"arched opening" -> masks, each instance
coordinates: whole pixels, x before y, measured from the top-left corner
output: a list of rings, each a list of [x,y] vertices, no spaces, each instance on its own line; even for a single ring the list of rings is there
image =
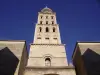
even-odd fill
[[[46,28],[46,32],[49,32],[49,28],[47,26]]]
[[[55,17],[51,16],[51,20],[52,19]]]
[[[53,26],[53,32],[55,32],[55,28]]]
[[[42,24],[42,21],[40,21],[40,24]]]
[[[41,18],[42,20],[43,16],[41,16]]]
[[[46,58],[45,61],[45,66],[51,66],[51,62],[50,58]]]
[[[42,28],[40,26],[39,28],[39,32],[42,32]]]
[[[48,21],[46,21],[46,24],[48,24]]]
[[[48,19],[48,16],[46,16],[46,19]]]
[[[54,21],[52,21],[52,24],[54,24]]]

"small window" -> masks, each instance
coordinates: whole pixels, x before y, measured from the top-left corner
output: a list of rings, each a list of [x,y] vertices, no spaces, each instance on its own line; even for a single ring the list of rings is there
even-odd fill
[[[42,21],[40,21],[40,24],[42,24]]]
[[[48,21],[46,21],[46,24],[48,24]]]
[[[47,38],[44,38],[48,40],[49,40],[48,36]]]
[[[51,16],[51,19],[53,19],[53,16]]]
[[[42,32],[42,28],[40,26],[39,28],[39,32]]]
[[[46,16],[46,19],[48,19],[48,16]]]
[[[52,38],[55,40],[57,40],[57,38]]]
[[[42,20],[43,16],[41,16],[41,18]]]
[[[41,39],[41,37],[37,37],[37,39]]]
[[[54,21],[52,21],[52,24],[54,24]]]
[[[55,28],[53,26],[53,32],[55,32]]]
[[[51,62],[50,58],[46,58],[45,61],[45,66],[51,66]]]
[[[49,32],[49,28],[47,26],[46,28],[46,32]]]

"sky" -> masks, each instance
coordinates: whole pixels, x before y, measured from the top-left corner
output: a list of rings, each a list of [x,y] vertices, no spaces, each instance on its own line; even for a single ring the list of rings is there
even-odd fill
[[[0,40],[26,40],[28,48],[29,50],[29,44],[33,42],[34,32],[35,27],[35,23],[37,23],[37,20],[38,12],[46,6],[47,6],[53,10],[57,15],[57,22],[59,25],[62,43],[65,44],[66,44],[66,51],[69,63],[71,60],[73,51],[75,47],[76,42],[79,41],[100,41],[100,0],[0,0]]]

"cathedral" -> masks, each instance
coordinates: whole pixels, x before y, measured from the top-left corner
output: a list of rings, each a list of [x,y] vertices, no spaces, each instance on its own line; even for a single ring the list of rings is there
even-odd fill
[[[33,41],[30,45],[30,49],[28,54],[28,52],[26,42],[25,40],[0,40],[0,75],[100,75],[100,42],[88,42],[90,41],[82,42],[76,42],[75,48],[73,52],[72,57],[73,65],[69,65],[68,63],[67,56],[65,48],[65,44],[62,44],[60,34],[59,24],[57,23],[56,14],[53,10],[47,7],[45,7],[39,12],[38,13],[38,19],[35,28],[34,37]]]
[[[38,20],[36,25],[35,28],[34,40],[32,44],[30,46],[30,50],[29,57],[26,68],[25,69],[24,75],[76,75],[75,72],[75,70],[73,66],[69,66],[68,64],[65,48],[65,44],[62,44],[61,41],[59,26],[59,24],[57,24],[56,13],[49,8],[47,7],[43,8],[38,14]]]

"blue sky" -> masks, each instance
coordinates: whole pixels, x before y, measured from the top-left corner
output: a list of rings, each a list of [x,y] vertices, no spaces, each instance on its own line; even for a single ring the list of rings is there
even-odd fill
[[[37,21],[38,12],[43,8],[46,6],[47,6],[57,13],[57,21],[60,27],[61,37],[63,45],[64,44],[66,44],[66,49],[69,62],[71,59],[72,53],[74,49],[76,41],[100,41],[100,0],[0,0],[0,39],[3,40],[25,40],[27,41],[27,45],[29,48],[29,44],[33,42],[33,38],[34,34],[35,24]]]

